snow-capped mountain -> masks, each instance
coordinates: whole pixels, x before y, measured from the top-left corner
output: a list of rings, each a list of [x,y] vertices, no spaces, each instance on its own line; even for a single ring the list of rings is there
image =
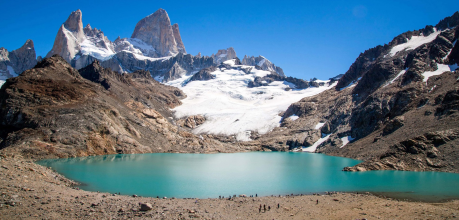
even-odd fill
[[[35,66],[37,62],[33,41],[28,39],[25,44],[20,48],[16,50],[9,52],[4,47],[0,48],[0,88],[4,84],[6,79],[17,76],[24,71],[31,68]]]
[[[63,23],[58,32],[52,49],[47,55],[47,57],[57,54],[61,56],[75,68],[80,69],[90,64],[96,60],[100,62],[103,67],[108,68],[121,73],[130,73],[140,70],[149,70],[153,77],[161,82],[165,82],[195,73],[204,68],[218,65],[226,61],[237,57],[234,48],[222,49],[211,56],[201,56],[201,54],[194,56],[187,53],[183,42],[181,38],[178,24],[171,25],[169,16],[165,10],[159,9],[154,13],[144,18],[138,22],[130,38],[124,38],[118,37],[115,41],[111,42],[100,29],[93,28],[88,24],[83,28],[82,12],[79,10],[72,12],[68,19]],[[243,61],[246,65],[254,66],[258,69],[275,72],[282,76],[285,76],[282,69],[263,57],[246,57]]]
[[[203,70],[193,76],[189,75],[166,83],[168,85],[174,86],[179,88],[187,94],[187,98],[182,100],[183,104],[173,109],[175,113],[175,118],[184,118],[192,116],[199,115],[205,118],[205,122],[193,129],[194,133],[229,135],[235,135],[237,140],[242,141],[246,141],[251,140],[252,131],[259,134],[264,134],[279,126],[282,118],[278,115],[286,109],[292,103],[298,101],[304,97],[311,96],[334,87],[336,83],[330,85],[330,81],[324,81],[320,87],[309,87],[298,90],[297,85],[288,81],[285,77],[279,75],[275,72],[267,70],[262,70],[254,66],[242,65],[237,58],[225,61],[216,68]],[[252,83],[257,79],[267,79],[259,85]]]
[[[425,48],[431,50],[437,55],[442,57],[435,60],[426,60],[435,62],[425,64],[419,63],[418,69],[412,68],[408,71],[408,66],[399,67],[397,73],[393,76],[401,77],[399,76],[416,74],[425,72],[424,79],[426,82],[429,76],[437,75],[445,71],[455,71],[454,66],[444,66],[450,61],[446,59],[451,52],[451,50],[456,44],[456,40],[449,41],[455,37],[451,30],[457,25],[455,22],[459,14],[455,13],[453,16],[446,18],[435,26],[429,25],[422,29],[413,31],[409,31],[399,35],[387,44],[377,46],[367,50],[359,56],[342,78],[338,81],[337,89],[342,89],[356,82],[361,78],[369,81],[362,83],[377,86],[380,84],[371,83],[377,78],[364,76],[372,74],[366,74],[371,71],[377,71],[371,69],[378,63],[388,63],[394,61],[396,65],[403,63],[408,59],[409,63],[414,62],[413,55],[408,55],[413,51],[435,42],[435,48]],[[387,77],[376,79],[381,82],[389,79]],[[391,80],[395,80],[392,76]]]
[[[168,60],[172,57],[186,55],[186,50],[180,35],[178,24],[171,25],[169,17],[165,10],[159,9],[154,13],[146,17],[138,22],[130,39],[118,37],[113,43],[108,39],[100,29],[92,28],[89,24],[83,29],[82,13],[80,10],[74,11],[62,25],[57,34],[52,50],[48,53],[46,58],[56,54],[60,55],[74,67],[80,69],[88,65],[97,59],[102,62],[102,65],[122,73],[129,73],[140,69],[149,70],[156,73],[166,74],[174,68],[174,63],[167,65],[152,64],[152,62]],[[193,64],[195,60],[191,55],[184,59],[189,61]],[[190,71],[195,68],[190,69],[185,67],[181,64],[181,68]],[[201,60],[197,60],[196,63],[206,63]]]

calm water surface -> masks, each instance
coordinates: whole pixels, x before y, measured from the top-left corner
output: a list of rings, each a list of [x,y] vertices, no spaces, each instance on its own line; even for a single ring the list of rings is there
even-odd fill
[[[459,198],[459,174],[447,173],[427,172],[385,171],[357,172],[345,172],[341,171],[343,167],[357,165],[360,161],[345,158],[328,156],[321,154],[282,152],[252,152],[248,153],[216,154],[170,154],[166,153],[150,154],[94,156],[79,158],[43,160],[37,163],[50,167],[67,177],[84,184],[79,188],[91,191],[97,191],[132,195],[186,198],[214,198],[220,195],[227,196],[240,194],[266,196],[270,195],[305,194],[328,191],[358,191],[383,192],[393,196],[421,200],[437,200],[453,198]]]

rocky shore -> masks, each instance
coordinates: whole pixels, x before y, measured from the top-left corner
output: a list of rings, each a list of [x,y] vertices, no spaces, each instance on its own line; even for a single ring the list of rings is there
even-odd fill
[[[459,214],[459,200],[437,203],[429,203],[402,201],[380,197],[368,194],[340,193],[325,195],[313,195],[270,197],[237,197],[230,200],[214,198],[204,199],[186,199],[135,197],[131,195],[121,195],[99,192],[80,191],[75,183],[47,168],[36,164],[32,160],[16,155],[1,155],[0,166],[0,218],[5,219],[141,219],[149,218],[178,219],[200,218],[207,219],[350,219],[449,219],[456,218]],[[263,208],[259,211],[260,205],[266,205],[266,212]]]

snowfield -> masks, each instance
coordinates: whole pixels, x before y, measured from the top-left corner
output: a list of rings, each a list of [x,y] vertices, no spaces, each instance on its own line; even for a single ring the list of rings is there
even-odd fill
[[[91,37],[85,36],[86,38],[87,39],[80,43],[81,49],[81,54],[84,55],[89,55],[99,60],[104,61],[110,59],[114,54],[115,56],[115,52],[108,48],[105,48],[101,46],[98,46],[95,44],[102,40],[97,38],[93,38]]]
[[[453,66],[451,66],[443,64],[437,64],[438,69],[434,71],[427,71],[421,74],[424,76],[423,82],[427,82],[425,83],[427,84],[428,79],[433,76],[440,75],[445,72],[448,71],[454,71]]]
[[[202,115],[206,118],[206,122],[192,131],[197,134],[203,133],[212,134],[235,135],[238,141],[249,141],[251,132],[266,133],[279,126],[282,118],[279,113],[286,110],[290,104],[298,101],[304,97],[315,95],[335,86],[336,84],[319,87],[313,87],[301,90],[295,89],[286,92],[286,88],[291,88],[292,85],[283,81],[275,81],[261,87],[249,88],[248,83],[254,80],[256,76],[262,77],[271,73],[267,71],[257,70],[254,67],[251,73],[245,74],[242,70],[234,69],[219,69],[211,73],[217,78],[206,81],[193,81],[186,83],[192,75],[185,76],[176,80],[168,82],[165,84],[180,88],[186,93],[187,97],[182,102],[183,104],[173,109],[176,118],[181,118],[193,115]],[[235,68],[247,68],[247,66],[239,65],[234,65],[234,60],[230,60],[225,62]]]
[[[424,44],[432,42],[441,32],[442,31],[439,31],[435,30],[435,32],[427,36],[412,36],[412,38],[410,39],[406,39],[409,40],[405,43],[398,45],[394,46],[389,53],[390,56],[394,56],[397,53],[401,51],[407,50],[407,49],[411,50],[416,48]]]

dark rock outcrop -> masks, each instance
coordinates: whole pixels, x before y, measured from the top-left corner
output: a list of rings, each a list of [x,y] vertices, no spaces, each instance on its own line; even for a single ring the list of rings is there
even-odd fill
[[[454,146],[458,144],[459,131],[455,129],[442,131],[432,132],[406,140],[400,142],[390,147],[389,150],[377,158],[366,161],[353,167],[348,167],[344,168],[344,171],[356,171],[379,170],[403,170],[426,171],[436,171],[449,172],[459,170],[459,163],[457,163],[457,154]]]
[[[217,68],[213,66],[212,67],[206,68],[201,70],[197,73],[193,75],[190,79],[190,81],[204,81],[212,79],[214,79],[216,76],[210,73],[215,72]]]
[[[180,36],[178,26],[177,24],[171,25],[170,19],[167,13],[164,9],[159,9],[154,13],[144,18],[138,22],[131,37],[132,38],[140,39],[141,40],[149,45],[153,46],[157,52],[159,58],[160,57],[174,55],[180,52],[182,53],[186,53],[186,51]]]

